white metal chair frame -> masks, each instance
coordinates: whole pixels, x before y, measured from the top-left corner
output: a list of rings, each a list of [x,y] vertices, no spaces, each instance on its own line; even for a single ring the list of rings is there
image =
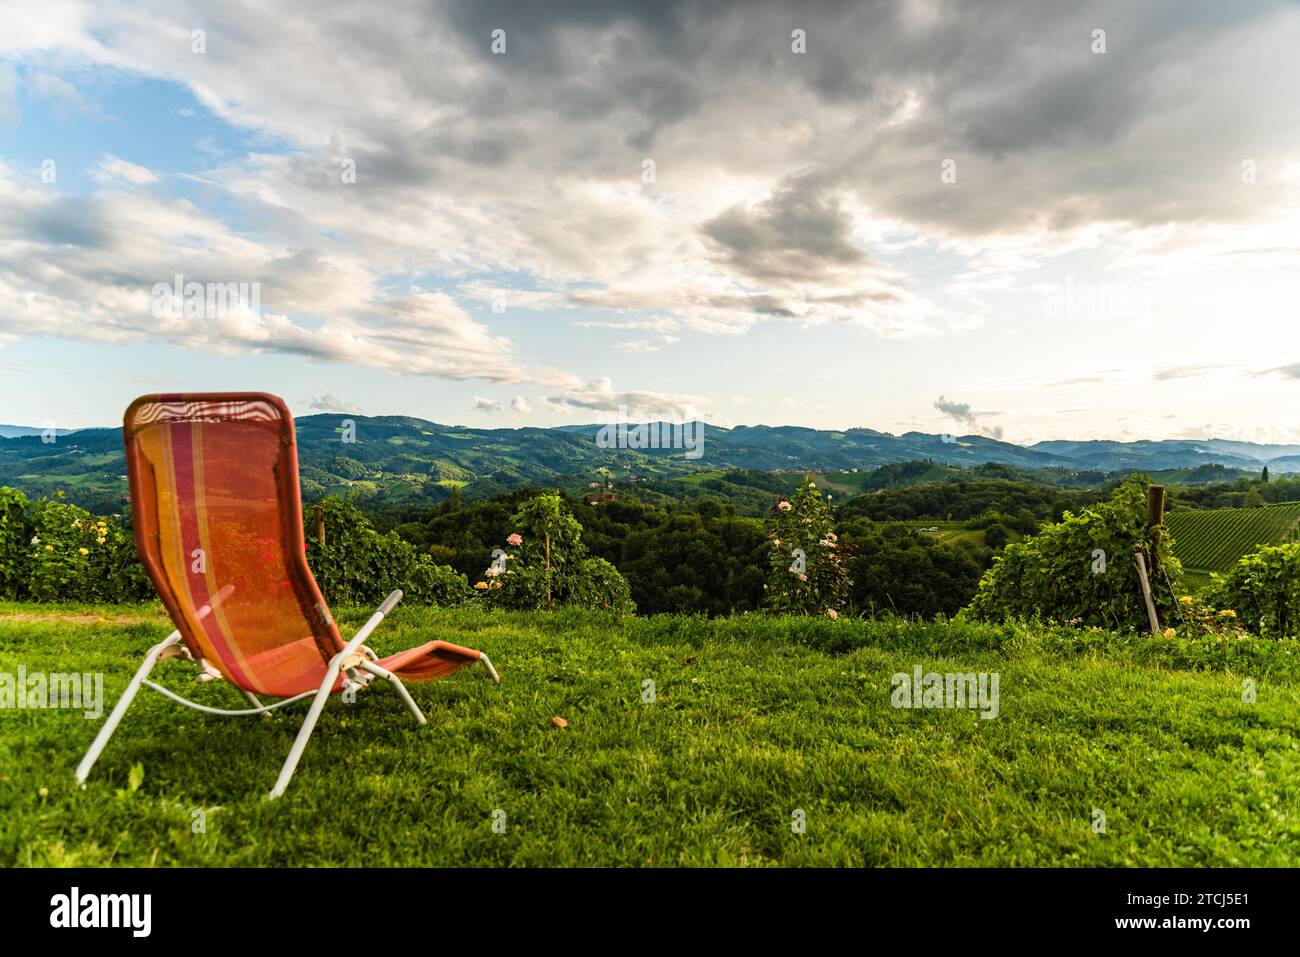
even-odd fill
[[[329,661],[325,677],[317,691],[307,691],[264,706],[253,693],[240,689],[252,708],[236,710],[217,709],[191,701],[147,679],[159,660],[175,657],[193,661],[203,669],[199,681],[223,677],[205,661],[193,658],[178,629],[151,649],[119,699],[76,770],[76,781],[83,786],[92,769],[143,684],[181,704],[204,713],[228,716],[260,715],[269,718],[274,710],[308,697],[314,699],[268,798],[279,798],[287,788],[327,700],[331,694],[341,672],[346,672],[346,689],[355,690],[366,687],[376,677],[388,680],[420,726],[428,722],[398,676],[377,664],[377,656],[363,643],[404,595],[401,590],[394,590],[340,652]],[[197,612],[197,619],[202,620],[233,591],[233,586],[227,586]],[[496,683],[500,684],[500,678],[487,656],[480,651],[480,660]]]

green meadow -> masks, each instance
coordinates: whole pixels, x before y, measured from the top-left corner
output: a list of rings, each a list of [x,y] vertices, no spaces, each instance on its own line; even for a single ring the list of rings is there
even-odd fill
[[[371,643],[382,654],[438,637],[486,650],[503,676],[497,687],[477,668],[410,689],[430,721],[417,727],[389,687],[371,687],[352,704],[331,700],[284,799],[265,800],[307,705],[301,701],[267,719],[202,716],[144,689],[82,790],[72,772],[100,724],[73,710],[0,709],[0,864],[8,866],[472,865],[755,866],[780,865],[908,866],[1295,865],[1300,863],[1300,659],[1294,642],[1159,639],[1037,626],[782,618],[748,615],[718,620],[670,616],[616,620],[595,612],[499,613],[399,607]],[[148,648],[172,629],[158,606],[86,607],[0,604],[0,673],[102,672],[106,714]],[[892,675],[925,671],[998,674],[998,714],[990,720],[969,709],[902,709],[891,705]],[[153,674],[159,682],[208,705],[242,707],[236,692],[219,682],[195,684],[192,665],[172,659]],[[339,611],[346,635],[367,614]]]

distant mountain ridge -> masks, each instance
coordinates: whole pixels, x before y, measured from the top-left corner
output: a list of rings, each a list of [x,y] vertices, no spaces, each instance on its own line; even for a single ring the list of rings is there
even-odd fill
[[[7,438],[34,435],[40,435],[46,432],[46,428],[6,424],[0,424],[0,438]],[[54,432],[58,435],[71,434],[74,430],[56,428]]]
[[[391,502],[443,500],[454,486],[477,498],[528,485],[558,485],[595,480],[599,469],[608,468],[615,477],[670,478],[704,470],[805,471],[818,472],[863,470],[922,458],[960,467],[996,462],[1023,468],[1086,472],[1160,471],[1214,464],[1257,473],[1267,464],[1274,473],[1300,472],[1300,445],[1269,445],[1228,440],[1047,440],[1027,447],[979,435],[937,435],[912,431],[900,435],[864,428],[821,430],[796,426],[704,426],[698,458],[688,458],[682,448],[637,448],[635,425],[628,430],[626,447],[602,447],[597,438],[606,427],[599,423],[555,427],[485,428],[441,424],[407,416],[368,416],[325,413],[296,418],[304,492],[310,496],[343,492],[378,496]],[[120,428],[100,428],[61,433],[56,443],[42,442],[39,428],[15,437],[0,438],[0,482],[36,496],[62,487],[74,501],[120,503],[126,498]]]

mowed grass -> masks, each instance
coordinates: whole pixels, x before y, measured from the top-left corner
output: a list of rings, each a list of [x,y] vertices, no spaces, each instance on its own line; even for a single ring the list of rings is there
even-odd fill
[[[984,529],[971,529],[962,521],[908,520],[908,524],[921,533],[941,542],[967,541],[982,546],[986,543]],[[1009,533],[1009,541],[1019,541],[1024,537],[1015,533]],[[930,528],[938,528],[936,532],[922,531]]]
[[[617,622],[597,613],[500,614],[400,607],[375,637],[380,654],[438,637],[487,650],[504,679],[497,687],[477,668],[411,690],[431,722],[418,728],[388,687],[373,687],[350,705],[333,698],[284,799],[265,800],[307,704],[290,705],[273,720],[201,716],[144,689],[82,791],[72,772],[100,724],[72,711],[0,710],[0,863],[7,865],[630,865],[1294,865],[1300,862],[1300,660],[1295,643],[1160,640],[1035,627],[781,619],[752,616],[714,621],[673,616]],[[103,671],[108,710],[143,655],[171,627],[155,608],[56,609],[0,604],[0,672]],[[902,710],[891,707],[891,676],[920,664],[926,671],[998,672],[1001,713],[989,721],[970,710]],[[241,707],[231,687],[192,682],[192,665],[168,660],[154,673],[161,683],[207,703]],[[1244,678],[1256,682],[1257,703],[1243,703]],[[366,614],[339,612],[347,634]],[[1094,832],[1095,811],[1105,813],[1105,833]],[[806,830],[791,828],[801,810]]]

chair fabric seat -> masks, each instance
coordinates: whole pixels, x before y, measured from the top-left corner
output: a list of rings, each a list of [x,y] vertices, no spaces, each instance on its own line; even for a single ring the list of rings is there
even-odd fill
[[[141,560],[192,655],[208,662],[232,684],[251,694],[286,698],[321,686],[332,658],[346,646],[307,563],[294,424],[282,399],[265,393],[145,395],[131,404],[125,415],[124,432],[136,541]],[[378,664],[408,680],[433,680],[480,660],[479,652],[436,640],[386,658]]]
[[[315,638],[309,635],[299,641],[263,652],[244,659],[245,670],[258,676],[262,692],[270,696],[283,698],[318,690],[328,671],[327,662],[321,657]],[[395,673],[404,681],[428,681],[444,677],[459,668],[479,661],[481,655],[478,651],[442,641],[432,641],[377,660],[378,666]],[[346,688],[346,676],[341,674],[332,689],[335,694]]]

